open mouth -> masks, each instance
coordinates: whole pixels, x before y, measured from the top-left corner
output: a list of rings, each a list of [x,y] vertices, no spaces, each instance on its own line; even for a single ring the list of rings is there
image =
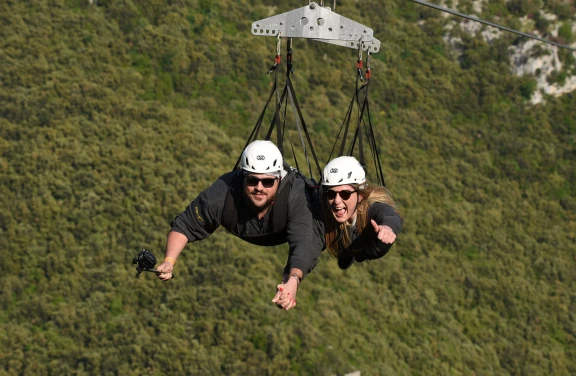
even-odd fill
[[[346,209],[343,207],[341,208],[332,208],[332,210],[334,214],[337,218],[343,217],[346,213]]]

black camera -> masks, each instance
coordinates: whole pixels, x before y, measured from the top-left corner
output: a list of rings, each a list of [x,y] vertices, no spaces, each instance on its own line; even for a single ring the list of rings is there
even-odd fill
[[[156,258],[149,250],[143,249],[138,255],[133,258],[132,263],[137,265],[136,269],[138,273],[137,272],[137,276],[144,271],[155,271],[154,267],[156,264]]]
[[[155,256],[149,251],[144,248],[138,255],[133,258],[132,263],[137,265],[136,268],[137,272],[136,277],[137,277],[143,272],[163,273],[154,268],[157,261]],[[171,279],[175,277],[172,272]]]

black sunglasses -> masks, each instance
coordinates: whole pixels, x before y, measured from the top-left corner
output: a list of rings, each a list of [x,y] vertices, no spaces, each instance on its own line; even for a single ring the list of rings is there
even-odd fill
[[[251,186],[257,186],[259,182],[261,182],[264,188],[272,188],[275,182],[279,178],[265,178],[261,179],[254,176],[245,176],[244,180],[245,180],[246,185]]]
[[[340,196],[342,200],[346,201],[350,198],[352,194],[357,192],[356,190],[352,191],[345,190],[341,191],[327,190],[323,192],[327,199],[331,200],[335,199],[338,194]]]

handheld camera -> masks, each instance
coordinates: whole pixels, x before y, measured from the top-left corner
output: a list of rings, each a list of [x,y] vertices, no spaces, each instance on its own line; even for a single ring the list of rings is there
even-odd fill
[[[138,277],[143,272],[163,273],[154,268],[157,262],[156,257],[149,250],[143,249],[138,255],[133,258],[132,263],[137,265],[136,268],[137,272],[136,277]],[[174,274],[172,274],[172,278],[174,278]]]

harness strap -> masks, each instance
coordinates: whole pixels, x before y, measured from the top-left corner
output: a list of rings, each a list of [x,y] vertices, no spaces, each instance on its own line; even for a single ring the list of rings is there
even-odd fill
[[[366,98],[366,108],[368,116],[367,115],[369,126],[370,135],[372,142],[372,149],[376,171],[378,175],[379,184],[385,187],[385,182],[379,155],[378,147],[376,143],[373,128],[371,121],[369,105],[368,98]]]
[[[360,74],[357,73],[356,78],[356,89],[352,99],[350,107],[349,106],[350,111],[345,119],[345,127],[343,136],[340,149],[339,156],[343,156],[345,151],[345,147],[348,134],[349,125],[350,123],[353,104],[356,103],[358,108],[359,104],[358,95],[360,90],[365,86],[363,85],[359,90],[358,85],[360,78]],[[360,70],[357,71],[361,72]]]
[[[301,145],[305,155],[306,159],[306,163],[308,167],[309,173],[312,178],[313,175],[307,148],[303,137],[302,130],[298,114],[297,113],[294,100],[294,95],[291,90],[288,90],[288,97],[291,103],[292,111],[297,127]],[[296,168],[300,171],[298,164],[296,155],[293,149],[293,153],[296,164]],[[290,143],[292,144],[291,138],[289,136]]]
[[[267,108],[277,88],[277,80],[275,76],[274,84],[267,101],[255,125],[255,126],[250,134],[246,143],[243,150],[253,141],[256,140]],[[233,170],[237,169],[240,163],[241,155],[240,155],[236,162],[235,166],[234,166]]]
[[[330,161],[340,135],[344,129],[340,149],[339,156],[352,155],[356,146],[356,140],[358,140],[358,148],[359,162],[365,170],[366,164],[364,153],[362,129],[362,124],[365,132],[366,139],[370,148],[375,167],[377,180],[380,185],[385,186],[384,176],[382,172],[382,167],[371,121],[369,102],[369,92],[368,88],[371,76],[370,59],[370,53],[368,53],[366,60],[366,81],[362,86],[358,87],[358,83],[362,78],[359,73],[362,66],[361,62],[357,62],[356,88],[329,157]],[[358,114],[357,125],[353,137],[352,142],[346,154],[346,142],[354,104],[356,103],[358,110]],[[360,107],[360,92],[365,89],[365,94],[362,103]],[[365,123],[367,118],[368,124]]]
[[[293,104],[296,109],[303,130],[309,145],[311,154],[312,154],[317,170],[321,177],[321,171],[317,156],[316,156],[310,136],[304,119],[296,96],[293,96]],[[289,89],[293,94],[295,92],[290,78],[288,75],[286,84]]]
[[[283,156],[284,154],[283,142],[286,131],[286,117],[288,102],[288,98],[291,104],[293,113],[311,177],[312,177],[312,169],[309,155],[309,151],[313,158],[319,175],[321,178],[321,169],[301,110],[290,77],[293,73],[292,56],[292,38],[288,38],[287,43],[287,59],[286,82],[281,95],[278,90],[278,66],[281,60],[280,55],[280,36],[278,36],[277,50],[275,64],[269,69],[268,73],[274,72],[274,84],[267,101],[245,145],[244,149],[253,141],[257,139],[265,114],[267,108],[271,101],[275,93],[276,95],[274,116],[267,131],[265,139],[269,141],[276,126],[277,142],[277,146]],[[295,161],[296,167],[299,170],[298,162],[291,139],[288,137]],[[234,169],[238,168],[241,159],[240,155],[235,165]],[[282,105],[284,105],[284,115],[283,120],[281,116]],[[307,148],[302,133],[305,135],[308,146]]]

